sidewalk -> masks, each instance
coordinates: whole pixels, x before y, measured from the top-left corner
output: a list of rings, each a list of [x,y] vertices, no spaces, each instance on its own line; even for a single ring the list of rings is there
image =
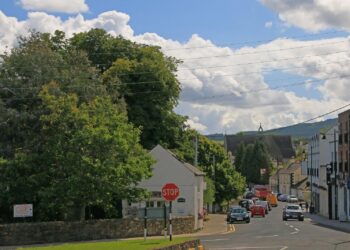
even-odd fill
[[[226,233],[227,231],[227,224],[226,219],[227,215],[225,214],[209,214],[208,216],[209,220],[205,221],[204,220],[204,225],[203,230],[197,232],[189,235],[190,236],[202,236],[214,234],[219,234]]]
[[[330,220],[327,218],[316,214],[312,214],[304,212],[304,217],[309,219],[311,223],[320,225],[326,227],[336,230],[344,232],[350,233],[350,222],[341,222],[337,220]]]

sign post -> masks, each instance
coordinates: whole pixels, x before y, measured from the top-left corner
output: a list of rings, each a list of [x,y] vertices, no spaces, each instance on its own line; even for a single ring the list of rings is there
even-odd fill
[[[176,184],[172,183],[168,183],[164,185],[162,189],[162,196],[165,200],[170,202],[169,211],[169,233],[170,241],[172,241],[172,201],[176,199],[179,195],[179,189]]]

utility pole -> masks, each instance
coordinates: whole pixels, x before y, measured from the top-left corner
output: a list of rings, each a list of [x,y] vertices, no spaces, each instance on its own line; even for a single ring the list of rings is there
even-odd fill
[[[338,217],[338,196],[337,179],[337,167],[338,169],[337,162],[337,152],[336,141],[337,143],[336,136],[336,129],[334,129],[334,163],[333,163],[335,178],[335,218],[337,221]]]
[[[313,162],[312,161],[313,150],[312,141],[311,142],[311,146],[310,159],[311,157],[310,161],[311,167],[310,166],[311,178],[310,188],[311,194],[311,200],[310,209],[310,213],[313,213],[314,211],[313,193],[313,182],[312,178],[314,173],[312,165]]]
[[[198,163],[198,137],[196,134],[195,141],[195,157],[194,166],[197,167]]]

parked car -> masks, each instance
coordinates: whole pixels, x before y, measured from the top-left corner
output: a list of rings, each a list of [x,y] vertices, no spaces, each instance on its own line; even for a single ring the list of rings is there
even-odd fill
[[[267,201],[258,200],[258,201],[254,204],[263,206],[265,210],[265,214],[268,214],[268,211],[271,211],[271,207]]]
[[[278,196],[278,200],[284,202],[286,202],[288,197],[288,195],[284,194],[280,194],[282,195]]]
[[[244,199],[239,201],[239,206],[240,206],[248,210],[249,211],[251,210],[251,206],[255,205],[254,204],[254,202],[252,200],[248,199]]]
[[[287,202],[290,203],[298,203],[298,198],[294,195],[289,195],[287,199]]]
[[[287,204],[283,210],[283,220],[286,221],[289,219],[298,219],[300,221],[304,221],[304,218],[301,207],[299,205],[293,204]]]
[[[227,222],[231,224],[235,222],[244,222],[249,223],[250,221],[250,216],[248,212],[245,208],[237,206],[238,207],[234,207],[230,208],[230,209],[227,215]]]
[[[251,208],[251,217],[258,216],[266,217],[265,216],[265,209],[264,207],[260,205],[254,204]]]

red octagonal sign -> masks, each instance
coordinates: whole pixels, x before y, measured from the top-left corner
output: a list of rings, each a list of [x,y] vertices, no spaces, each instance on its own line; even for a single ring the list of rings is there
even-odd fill
[[[164,185],[162,189],[162,196],[165,200],[170,201],[172,201],[176,199],[179,195],[179,189],[176,184],[172,183],[168,183]]]

